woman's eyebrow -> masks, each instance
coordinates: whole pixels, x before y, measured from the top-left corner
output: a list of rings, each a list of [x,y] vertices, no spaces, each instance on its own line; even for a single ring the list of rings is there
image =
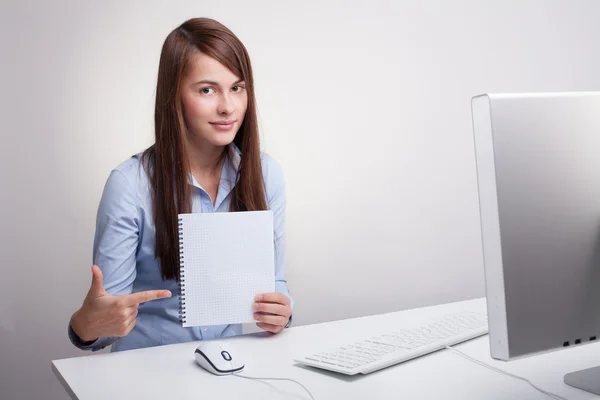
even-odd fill
[[[217,86],[219,86],[219,83],[215,81],[209,80],[202,80],[195,83],[198,84],[209,84]],[[240,83],[245,81],[242,79],[240,79],[238,80],[231,85],[235,85]]]

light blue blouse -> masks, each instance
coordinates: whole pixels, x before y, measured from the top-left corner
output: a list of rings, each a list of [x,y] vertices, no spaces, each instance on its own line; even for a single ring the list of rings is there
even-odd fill
[[[128,159],[112,170],[106,182],[98,209],[93,250],[93,263],[103,271],[103,286],[109,294],[117,295],[149,290],[171,290],[172,297],[139,304],[136,325],[128,335],[123,337],[103,337],[87,345],[80,340],[69,326],[69,337],[74,345],[82,349],[96,351],[112,344],[111,352],[168,344],[240,335],[242,331],[241,325],[200,326],[183,328],[179,319],[179,286],[174,280],[162,281],[158,262],[155,258],[155,229],[153,221],[152,203],[150,182],[141,163],[141,153]],[[282,169],[274,159],[265,153],[260,153],[268,206],[273,212],[274,227],[275,290],[290,297],[292,308],[294,303],[287,287],[284,240],[285,206],[285,183]],[[236,173],[240,160],[239,149],[232,143],[228,148],[229,155],[224,162],[214,207],[208,194],[190,174],[192,187],[192,212],[228,212],[230,204],[230,194],[235,184]]]

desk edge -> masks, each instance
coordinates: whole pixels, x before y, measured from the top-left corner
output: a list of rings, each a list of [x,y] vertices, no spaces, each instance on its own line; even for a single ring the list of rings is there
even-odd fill
[[[79,400],[70,386],[66,381],[58,369],[58,368],[54,359],[52,362],[52,370],[54,374],[62,385],[66,392],[68,393],[72,400]]]

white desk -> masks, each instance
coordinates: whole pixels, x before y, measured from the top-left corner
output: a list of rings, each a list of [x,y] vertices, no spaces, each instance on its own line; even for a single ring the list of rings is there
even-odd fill
[[[520,399],[549,399],[526,383],[480,366],[450,351],[442,351],[370,374],[350,377],[297,365],[292,361],[295,355],[314,352],[388,331],[451,311],[469,309],[485,311],[485,299],[473,300],[386,314],[291,328],[278,335],[260,333],[219,340],[227,341],[245,361],[244,375],[256,377],[280,377],[293,378],[306,386],[317,400],[342,399]],[[106,354],[99,354],[52,361],[53,371],[73,398],[81,400],[112,399],[195,399],[309,399],[308,394],[296,383],[284,381],[254,381],[232,376],[215,376],[203,370],[195,363],[193,354],[200,341]],[[487,335],[456,347],[470,356],[504,370],[527,378],[542,388],[570,399],[599,399],[599,397],[563,384],[564,373],[600,365],[600,343],[590,344],[509,362],[490,359]]]

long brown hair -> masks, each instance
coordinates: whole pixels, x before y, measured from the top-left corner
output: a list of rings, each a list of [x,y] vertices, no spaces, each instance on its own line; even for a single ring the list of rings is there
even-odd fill
[[[206,18],[195,18],[187,21],[172,31],[166,38],[161,51],[158,74],[155,109],[155,143],[143,152],[142,161],[151,184],[155,230],[155,256],[159,262],[162,278],[179,280],[179,258],[178,213],[191,213],[191,190],[188,178],[190,169],[187,155],[186,128],[181,97],[181,83],[193,55],[199,51],[215,59],[245,81],[248,99],[246,114],[233,142],[242,153],[236,177],[237,182],[230,194],[230,211],[244,211],[267,210],[267,205],[260,158],[260,149],[253,77],[250,59],[244,45],[229,29],[217,21]]]

